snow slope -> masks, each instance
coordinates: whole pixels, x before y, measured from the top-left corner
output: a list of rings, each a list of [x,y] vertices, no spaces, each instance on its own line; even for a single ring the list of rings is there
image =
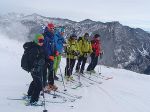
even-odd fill
[[[71,89],[68,84],[66,85],[68,93],[77,95],[83,97],[73,102],[68,102],[60,104],[60,103],[46,103],[46,107],[49,112],[87,112],[150,112],[150,107],[149,109],[150,101],[150,76],[144,75],[121,69],[117,69],[104,66],[97,66],[96,70],[97,72],[101,70],[103,76],[113,76],[113,79],[107,80],[93,76],[91,76],[93,80],[104,82],[102,84],[98,84],[91,81],[95,85],[91,85],[89,80],[85,80],[81,76],[81,82],[83,83],[83,87],[75,89]],[[32,81],[30,74],[24,71],[20,67],[20,62],[21,56],[23,52],[22,43],[15,40],[9,40],[6,36],[0,35],[0,72],[1,70],[0,77],[0,112],[42,112],[44,107],[38,107],[24,106],[23,101],[16,101],[8,100],[8,98],[21,98],[23,93],[27,93],[26,92],[28,88],[28,84]],[[46,95],[46,99],[50,101],[59,101],[59,99],[53,99],[50,95]],[[65,60],[66,59],[62,59],[61,65],[61,69],[64,74]],[[63,85],[59,82],[55,82],[58,86],[60,91],[63,91]],[[78,81],[77,77],[75,76],[76,80]]]

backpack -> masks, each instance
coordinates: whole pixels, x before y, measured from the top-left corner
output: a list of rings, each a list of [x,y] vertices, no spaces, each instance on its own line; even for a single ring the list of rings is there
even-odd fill
[[[21,59],[21,65],[22,69],[23,69],[28,72],[32,72],[31,71],[33,65],[34,64],[29,61],[32,59],[29,59],[31,54],[31,49],[33,48],[34,44],[33,42],[27,42],[23,45],[24,51],[24,52]]]

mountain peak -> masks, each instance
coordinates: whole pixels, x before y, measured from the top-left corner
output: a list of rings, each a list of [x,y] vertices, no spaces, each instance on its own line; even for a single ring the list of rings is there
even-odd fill
[[[86,19],[82,21],[79,22],[96,22],[90,19]]]
[[[78,22],[81,24],[91,24],[96,22],[94,21],[93,21],[90,19],[85,19],[85,20]]]
[[[113,21],[109,22],[106,22],[106,24],[119,25],[121,25],[119,21]]]

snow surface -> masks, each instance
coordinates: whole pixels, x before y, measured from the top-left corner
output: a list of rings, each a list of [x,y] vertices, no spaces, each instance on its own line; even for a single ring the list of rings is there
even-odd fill
[[[121,69],[117,69],[104,66],[97,66],[96,71],[98,72],[101,70],[102,75],[107,76],[113,76],[113,79],[107,80],[91,76],[94,80],[104,82],[101,84],[94,83],[94,85],[91,85],[87,82],[81,78],[81,82],[82,82],[84,87],[78,88],[74,90],[74,89],[69,88],[69,85],[67,85],[67,92],[75,95],[82,96],[82,98],[77,100],[74,102],[68,102],[60,104],[58,103],[46,103],[46,107],[49,112],[150,112],[150,107],[149,109],[150,101],[150,76],[137,73]],[[32,80],[31,75],[21,69],[20,64],[21,56],[23,52],[22,43],[15,40],[10,40],[4,36],[0,35],[0,72],[1,70],[0,77],[0,112],[42,112],[44,107],[39,107],[25,106],[23,101],[16,101],[8,100],[8,98],[21,98],[23,94],[27,92],[28,86]],[[61,69],[64,75],[65,59],[62,59],[61,65]],[[59,88],[60,91],[63,91],[63,86],[61,82],[56,82],[56,84]],[[46,95],[47,100],[52,101],[59,100],[57,99],[50,98],[50,95]],[[88,87],[84,86],[88,84]]]

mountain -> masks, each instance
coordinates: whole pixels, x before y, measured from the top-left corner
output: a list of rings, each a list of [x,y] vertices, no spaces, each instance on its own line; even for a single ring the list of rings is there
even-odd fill
[[[73,75],[76,81],[73,83],[65,82],[65,86],[68,91],[63,91],[64,89],[63,83],[60,81],[55,81],[55,83],[58,87],[58,89],[61,93],[56,92],[56,98],[53,98],[53,95],[45,94],[46,105],[46,109],[50,112],[91,112],[150,112],[150,107],[149,109],[150,101],[149,97],[150,93],[150,77],[147,75],[143,75],[133,72],[127,70],[119,69],[103,66],[97,66],[95,70],[96,70],[97,74],[93,74],[91,75],[85,74],[87,79],[81,76],[80,80],[82,84],[82,86],[75,89],[70,88],[78,84],[79,79],[78,76]],[[8,39],[5,35],[0,34],[1,41],[0,42],[0,49],[1,53],[0,58],[0,63],[1,61],[0,67],[1,71],[0,76],[0,83],[1,81],[0,88],[0,112],[43,112],[44,107],[30,106],[25,106],[25,102],[21,100],[9,100],[12,99],[17,99],[22,98],[25,93],[27,92],[29,85],[32,80],[31,75],[22,69],[21,70],[20,63],[21,57],[23,53],[23,47],[22,49],[23,42],[18,41],[13,39]],[[67,60],[63,57],[60,64],[61,72],[58,69],[58,77],[62,80],[61,76],[59,74],[64,74],[65,65]],[[113,76],[113,79],[106,80],[106,77],[110,77]],[[43,101],[43,97],[41,95],[39,100]],[[101,75],[98,74],[100,69],[101,71]],[[101,84],[93,81],[102,82]],[[62,94],[67,92],[69,95]],[[87,66],[89,64],[86,64],[86,68]],[[89,76],[91,80],[88,79]]]
[[[0,28],[2,32],[6,32],[5,34],[9,35],[10,38],[16,38],[22,40],[28,39],[31,40],[34,36],[35,33],[43,32],[43,29],[48,22],[52,22],[58,26],[64,26],[66,30],[65,33],[66,33],[65,37],[69,37],[70,34],[75,33],[79,36],[83,36],[84,33],[87,32],[92,36],[97,33],[98,33],[102,36],[101,37],[102,48],[104,52],[103,58],[98,62],[104,65],[119,68],[123,68],[140,73],[144,73],[149,74],[149,68],[150,62],[148,58],[146,58],[146,55],[149,55],[150,49],[150,43],[149,45],[150,37],[150,33],[147,32],[139,28],[130,28],[129,26],[125,26],[121,24],[117,21],[102,23],[104,22],[94,21],[88,19],[78,22],[73,21],[66,19],[56,18],[44,17],[40,15],[33,13],[35,14],[29,15],[10,14],[4,17],[6,18],[2,20],[3,16],[0,17]]]

